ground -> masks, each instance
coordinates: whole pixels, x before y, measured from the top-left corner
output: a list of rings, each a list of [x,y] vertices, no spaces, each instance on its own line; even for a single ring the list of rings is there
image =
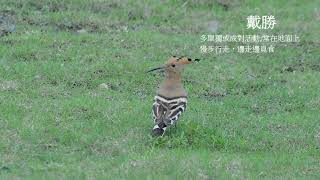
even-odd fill
[[[320,94],[320,41],[319,37],[320,21],[320,4],[316,1],[288,1],[224,0],[150,1],[54,0],[26,1],[0,0],[0,17],[3,25],[0,42],[0,179],[202,179],[320,179]],[[189,96],[187,110],[182,116],[177,127],[172,129],[161,139],[149,136],[153,125],[151,114],[152,101],[157,85],[162,79],[161,73],[146,74],[145,72],[164,63],[171,55],[185,55],[192,58],[201,58],[200,62],[185,69],[183,77]],[[200,40],[203,34],[296,34],[301,38],[299,43],[276,43],[274,53],[262,54],[230,52],[225,54],[201,53],[200,46],[207,43]],[[273,30],[250,30],[246,28],[246,18],[251,15],[271,15],[276,17],[277,24]],[[240,43],[227,43],[232,47]]]

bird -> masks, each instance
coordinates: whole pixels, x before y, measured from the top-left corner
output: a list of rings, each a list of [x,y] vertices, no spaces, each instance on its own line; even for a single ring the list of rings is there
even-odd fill
[[[173,125],[176,125],[177,122],[182,113],[186,110],[187,102],[187,93],[183,86],[181,76],[183,70],[186,65],[192,64],[199,61],[201,59],[195,59],[193,60],[184,56],[180,57],[172,56],[167,60],[165,64],[159,67],[152,69],[146,72],[160,71],[164,71],[165,77],[163,81],[160,85],[154,97],[154,101],[152,107],[152,114],[154,122],[154,126],[151,133],[155,136],[164,136],[166,129]]]

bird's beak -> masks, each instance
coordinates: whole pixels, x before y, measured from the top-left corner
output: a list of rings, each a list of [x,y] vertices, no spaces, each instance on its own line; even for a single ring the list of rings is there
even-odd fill
[[[146,72],[147,73],[158,70],[163,70],[165,68],[163,67],[159,67],[152,69]]]

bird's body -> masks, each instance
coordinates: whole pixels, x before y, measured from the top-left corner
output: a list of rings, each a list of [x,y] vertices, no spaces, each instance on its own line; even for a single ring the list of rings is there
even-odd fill
[[[160,133],[162,133],[158,135],[162,135],[168,127],[175,124],[182,113],[183,112],[185,111],[187,102],[187,97],[185,96],[176,97],[172,98],[168,98],[158,95],[154,96],[154,101],[152,109],[153,113],[153,117],[155,125],[153,129],[155,131]]]
[[[182,65],[191,63],[191,59],[183,57],[179,58],[172,57],[174,58],[169,59],[165,66],[161,68],[165,70],[165,77],[164,81],[160,85],[157,94],[154,98],[154,101],[152,109],[153,118],[155,124],[153,128],[153,134],[162,136],[168,127],[172,125],[176,124],[181,114],[186,110],[187,100],[187,94],[185,90],[181,81],[181,77]],[[157,68],[153,70],[160,69],[160,68]]]

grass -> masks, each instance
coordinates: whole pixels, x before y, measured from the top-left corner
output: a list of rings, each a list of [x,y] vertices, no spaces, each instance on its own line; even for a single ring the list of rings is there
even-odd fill
[[[268,2],[251,0],[241,1],[197,1],[127,1],[42,0],[8,1],[0,0],[0,15],[14,19],[15,31],[0,38],[0,179],[209,179],[320,179],[320,127],[319,123],[320,103],[319,90],[320,86],[319,15],[319,4],[315,1],[272,1]],[[157,74],[146,75],[144,71],[162,64],[170,55],[185,55],[203,60],[198,64],[184,70],[184,83],[189,95],[188,107],[176,128],[171,130],[162,138],[154,138],[149,135],[153,126],[151,115],[151,106],[156,87],[163,77]],[[235,52],[226,54],[201,54],[199,47],[204,44],[200,39],[202,34],[297,34],[301,39],[300,43],[278,43],[273,54],[240,54]],[[279,24],[272,30],[246,30],[246,16],[273,14]],[[209,32],[208,25],[213,21],[218,25],[217,32]]]

